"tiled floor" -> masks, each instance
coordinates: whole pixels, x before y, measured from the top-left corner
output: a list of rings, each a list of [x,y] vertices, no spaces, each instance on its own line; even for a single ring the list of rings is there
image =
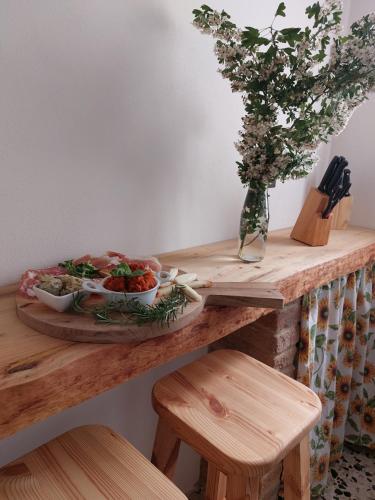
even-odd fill
[[[375,500],[375,451],[369,452],[356,452],[346,447],[342,458],[331,470],[331,476],[329,484],[325,494],[319,500],[344,500],[348,498],[352,500]],[[189,497],[190,500],[202,500],[204,496],[198,493],[192,493]]]
[[[324,496],[320,500],[343,500],[347,498],[354,500],[375,500],[375,452],[360,453],[347,448],[346,447],[342,458],[331,470],[331,480]]]

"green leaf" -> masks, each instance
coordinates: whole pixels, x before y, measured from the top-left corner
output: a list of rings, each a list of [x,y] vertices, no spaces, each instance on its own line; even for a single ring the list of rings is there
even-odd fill
[[[316,337],[316,347],[321,348],[324,344],[326,340],[326,338],[325,334],[321,334]]]
[[[335,398],[335,392],[333,391],[327,391],[325,395],[329,400],[334,400]]]
[[[279,41],[286,43],[293,47],[297,41],[299,41],[303,39],[303,33],[301,32],[301,28],[286,28],[278,32],[281,34],[278,38]]]
[[[64,267],[69,275],[84,278],[93,278],[98,276],[98,269],[89,262],[79,264],[75,265],[72,260],[67,260],[62,263],[59,263],[59,266]]]
[[[247,26],[249,27],[245,27],[245,29],[242,33],[243,36],[245,36],[249,38],[254,37],[252,38],[257,38],[259,35],[259,31],[257,28],[251,27]]]
[[[358,435],[352,434],[348,434],[350,435],[345,435],[345,440],[347,440],[355,444],[360,444],[360,437]]]
[[[329,328],[336,331],[339,330],[339,325],[335,324],[331,324],[330,326],[329,324]],[[334,339],[333,342],[335,341]]]
[[[132,271],[130,267],[127,263],[122,263],[118,265],[111,271],[111,275],[115,277],[125,277],[130,278],[138,276],[142,276],[144,273],[144,271],[140,269],[135,269],[137,270]]]
[[[323,485],[321,484],[319,484],[311,488],[311,495],[314,497],[319,496],[321,492]]]
[[[372,438],[367,434],[364,434],[361,439],[362,443],[362,444],[367,445],[371,443],[372,442]]]
[[[275,17],[279,16],[284,17],[286,16],[285,9],[286,11],[286,6],[284,2],[281,2],[278,7],[276,12]]]
[[[296,36],[301,30],[301,28],[287,28],[280,30],[280,34],[281,33],[285,36]]]
[[[204,3],[201,7],[202,10],[206,12],[213,12],[213,9],[207,5],[205,4]]]
[[[305,11],[308,16],[309,19],[313,17],[317,18],[320,12],[321,8],[319,2],[317,2],[312,5],[306,8],[306,11]]]
[[[319,375],[317,373],[314,383],[315,387],[320,388],[321,388],[321,379]]]
[[[348,416],[347,421],[356,432],[359,432],[359,429],[357,425],[353,419],[349,417]]]
[[[264,37],[260,37],[260,35],[259,30],[253,27],[245,27],[245,29],[242,33],[242,45],[247,47],[251,47],[257,45],[268,45],[270,42],[270,40]]]

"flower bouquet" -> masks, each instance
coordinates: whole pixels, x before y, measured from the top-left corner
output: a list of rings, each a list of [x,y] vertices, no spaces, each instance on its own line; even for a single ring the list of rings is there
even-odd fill
[[[365,16],[352,25],[348,34],[341,34],[342,0],[328,0],[314,3],[306,9],[307,26],[277,29],[277,19],[286,16],[285,2],[280,3],[270,26],[260,29],[249,26],[242,29],[235,24],[228,13],[215,11],[206,4],[193,11],[195,26],[203,33],[213,36],[215,40],[215,53],[219,63],[221,75],[230,81],[232,91],[242,93],[245,110],[240,138],[236,145],[242,159],[237,162],[239,178],[248,190],[240,222],[239,255],[242,260],[253,262],[263,259],[268,227],[268,188],[274,185],[276,181],[299,178],[308,174],[317,161],[317,149],[320,143],[327,142],[332,135],[338,135],[345,127],[354,109],[364,101],[375,84],[375,14]]]

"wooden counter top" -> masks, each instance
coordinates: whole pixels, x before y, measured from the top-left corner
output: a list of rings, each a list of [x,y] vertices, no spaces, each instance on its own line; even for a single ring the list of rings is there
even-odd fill
[[[0,293],[0,438],[13,434],[18,430],[67,408],[77,404],[163,363],[213,342],[256,320],[268,311],[264,309],[207,307],[191,325],[173,334],[139,343],[120,345],[94,345],[66,342],[42,335],[21,323],[16,316],[14,294],[12,287],[4,287]],[[375,231],[359,228],[351,228],[346,231],[333,231],[329,245],[325,247],[309,247],[289,239],[289,230],[276,231],[270,235],[266,259],[257,265],[243,264],[235,258],[236,243],[232,240],[161,255],[161,262],[175,265],[187,271],[196,271],[201,278],[209,278],[219,281],[262,281],[277,285],[284,294],[287,302],[294,300],[309,290],[342,275],[355,270],[375,259]]]

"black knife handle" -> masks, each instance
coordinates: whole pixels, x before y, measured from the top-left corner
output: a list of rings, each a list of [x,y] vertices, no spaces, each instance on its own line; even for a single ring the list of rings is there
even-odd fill
[[[318,190],[324,193],[326,185],[332,176],[334,172],[336,165],[336,164],[339,160],[339,156],[334,156],[327,168],[325,173],[318,187]]]
[[[345,168],[348,164],[348,163],[344,157],[340,157],[340,159],[330,180],[326,187],[326,193],[330,195],[334,192],[335,189],[341,182],[342,175]]]

